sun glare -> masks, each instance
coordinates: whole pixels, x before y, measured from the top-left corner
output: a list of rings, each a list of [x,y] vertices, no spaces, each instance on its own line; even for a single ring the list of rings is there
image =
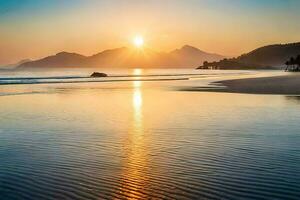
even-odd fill
[[[133,41],[134,45],[137,47],[142,47],[144,43],[144,40],[142,36],[136,36]]]

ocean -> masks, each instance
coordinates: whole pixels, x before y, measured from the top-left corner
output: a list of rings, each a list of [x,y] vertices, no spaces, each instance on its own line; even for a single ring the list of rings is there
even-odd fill
[[[99,70],[108,74],[108,78],[89,78],[94,69],[72,70],[22,72],[0,71],[0,200],[13,199],[300,199],[300,96],[239,94],[210,92],[192,92],[184,89],[192,87],[210,87],[208,83],[219,80],[276,75],[283,72],[269,71],[234,71],[210,70],[206,71],[169,69]]]

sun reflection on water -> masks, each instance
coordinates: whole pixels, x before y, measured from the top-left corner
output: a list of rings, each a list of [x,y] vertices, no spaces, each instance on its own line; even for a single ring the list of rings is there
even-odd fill
[[[132,84],[134,84],[133,99],[133,113],[134,117],[133,120],[133,124],[135,129],[134,132],[137,133],[141,133],[142,131],[142,102],[143,104],[141,88],[141,82],[138,81],[137,83],[136,81]]]
[[[137,75],[142,75],[142,69],[134,69],[133,72],[134,75],[139,76]]]
[[[134,114],[133,122],[134,132],[139,134],[142,133],[142,105],[143,101],[142,96],[142,82],[137,80],[138,81],[133,81],[133,116]],[[142,70],[140,69],[134,69],[133,74],[137,76],[141,75],[142,74]],[[140,77],[135,77],[138,78]]]
[[[124,162],[124,167],[122,171],[122,185],[120,189],[119,193],[123,193],[129,199],[133,199],[140,198],[142,193],[144,195],[148,181],[147,174],[148,164],[147,141],[145,140],[145,136],[143,124],[143,101],[142,86],[142,82],[138,80],[133,81],[132,102],[132,124],[129,129],[127,138],[126,138],[124,146],[125,146],[124,153],[125,154],[123,162]],[[132,72],[137,76],[142,74],[142,70],[136,69]],[[138,77],[135,78],[138,79]]]

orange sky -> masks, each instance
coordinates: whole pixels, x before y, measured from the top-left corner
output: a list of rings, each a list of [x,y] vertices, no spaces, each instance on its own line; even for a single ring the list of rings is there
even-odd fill
[[[168,51],[188,44],[209,52],[213,52],[229,56],[235,56],[249,51],[259,46],[276,43],[300,42],[300,16],[297,9],[300,5],[298,1],[286,0],[288,1],[272,0],[259,1],[255,0],[234,1],[228,0],[221,1],[213,0],[207,1],[195,0],[179,1],[181,0],[149,1],[126,0],[121,1],[115,0],[108,1],[94,0],[85,1],[81,0],[68,1],[64,0],[56,0],[39,2],[28,0],[26,4],[21,1],[4,1],[0,0],[0,64],[14,63],[22,59],[36,59],[63,51],[77,52],[86,55],[90,55],[105,49],[132,45],[132,38],[138,34],[144,36],[146,46],[159,51]]]

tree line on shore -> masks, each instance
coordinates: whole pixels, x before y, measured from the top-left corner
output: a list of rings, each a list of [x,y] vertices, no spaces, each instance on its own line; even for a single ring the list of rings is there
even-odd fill
[[[224,58],[226,59],[221,60],[218,62],[210,62],[204,61],[202,66],[201,66],[196,69],[262,69],[266,68],[267,69],[271,69],[271,67],[265,67],[255,64],[251,64],[239,62],[238,63],[237,59],[228,59]],[[291,57],[289,60],[284,63],[286,66],[285,71],[300,71],[300,53],[299,55],[295,57]]]
[[[250,69],[268,69],[272,68],[270,66],[266,66],[250,63],[245,63],[241,62],[237,59],[236,58],[228,59],[225,58],[217,62],[210,62],[204,61],[202,66],[200,66],[196,69]]]
[[[300,71],[300,55],[299,55],[295,57],[291,57],[288,61],[285,62],[286,68],[285,70],[288,71]]]

